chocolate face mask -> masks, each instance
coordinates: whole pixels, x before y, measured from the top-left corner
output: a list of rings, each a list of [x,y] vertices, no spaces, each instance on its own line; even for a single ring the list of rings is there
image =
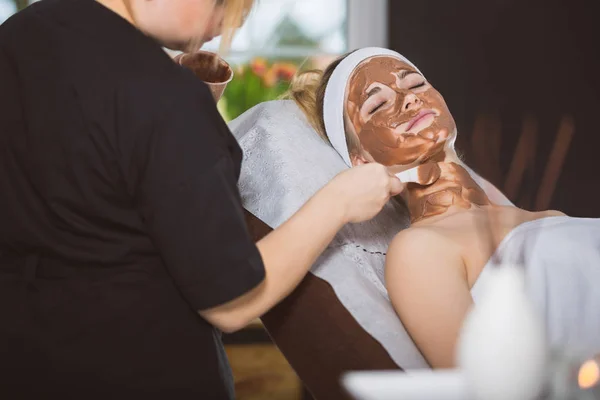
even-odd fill
[[[353,74],[347,89],[348,97],[346,104],[346,113],[354,128],[362,147],[375,161],[387,166],[404,165],[427,161],[441,154],[447,142],[455,132],[455,123],[441,95],[411,66],[393,57],[375,57],[361,64]]]
[[[461,166],[455,163],[449,163],[436,163],[439,168],[439,174],[436,168],[427,169],[427,171],[435,171],[433,178],[438,177],[432,185],[428,186],[423,186],[412,183],[407,185],[407,200],[412,222],[414,223],[426,218],[445,213],[452,206],[457,206],[468,210],[473,205],[482,206],[491,205],[490,201],[481,187],[477,185],[468,172]]]

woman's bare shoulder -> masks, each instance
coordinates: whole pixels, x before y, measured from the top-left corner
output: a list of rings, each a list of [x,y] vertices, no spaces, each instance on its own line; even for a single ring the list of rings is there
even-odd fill
[[[435,227],[423,226],[413,227],[403,230],[398,233],[391,242],[388,250],[388,254],[393,251],[414,252],[419,252],[439,246],[447,247],[452,245],[452,242],[448,236]]]
[[[387,255],[386,268],[410,268],[414,265],[420,268],[425,264],[431,264],[432,267],[445,265],[449,262],[453,262],[462,260],[460,250],[455,243],[445,232],[433,227],[421,226],[423,227],[412,227],[399,232],[392,241],[388,249]],[[437,260],[441,261],[438,263],[434,262]]]

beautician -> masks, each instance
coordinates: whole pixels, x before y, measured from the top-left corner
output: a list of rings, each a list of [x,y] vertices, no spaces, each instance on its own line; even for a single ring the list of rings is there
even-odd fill
[[[1,25],[0,29],[0,398],[91,398],[233,399],[231,376],[218,331],[233,332],[266,312],[294,289],[339,229],[346,223],[366,220],[377,214],[390,197],[402,191],[401,183],[380,166],[373,164],[343,172],[312,198],[297,214],[255,246],[248,233],[236,184],[243,155],[216,108],[208,88],[190,72],[175,64],[160,46],[191,52],[222,32],[227,44],[253,3],[248,0],[42,0]]]

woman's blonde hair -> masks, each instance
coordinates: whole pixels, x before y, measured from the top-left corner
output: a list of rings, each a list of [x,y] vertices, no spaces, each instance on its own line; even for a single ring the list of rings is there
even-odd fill
[[[333,62],[324,70],[310,70],[299,73],[293,80],[288,91],[284,97],[295,101],[305,115],[311,125],[322,138],[329,142],[326,131],[324,119],[324,106],[325,92],[328,84],[336,68],[349,54],[346,54]],[[350,134],[349,129],[346,129],[346,140],[349,152],[352,154],[358,152],[360,148],[360,143],[356,135]]]

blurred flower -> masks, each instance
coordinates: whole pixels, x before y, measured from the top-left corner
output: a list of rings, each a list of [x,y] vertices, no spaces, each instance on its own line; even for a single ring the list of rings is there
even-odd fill
[[[278,81],[278,77],[276,68],[271,67],[264,75],[263,77],[263,81],[266,87],[270,88],[276,85]]]
[[[229,83],[221,101],[220,106],[221,113],[228,121],[237,117],[250,108],[262,102],[276,99],[281,97],[288,89],[291,81],[297,73],[297,69],[296,65],[290,62],[276,62],[272,64],[263,58],[255,58],[246,64],[236,66],[233,81]]]
[[[256,58],[250,62],[250,69],[257,75],[261,77],[266,73],[268,67],[267,66],[267,62],[265,59],[261,58]]]
[[[263,79],[265,86],[269,87],[273,87],[278,83],[282,81],[286,82],[290,82],[293,78],[297,72],[297,68],[294,64],[290,63],[274,63],[268,70],[264,75]]]
[[[286,81],[291,81],[297,72],[297,68],[294,64],[290,63],[282,63],[280,64],[276,64],[275,63],[274,68],[276,68],[276,72],[278,79]]]

